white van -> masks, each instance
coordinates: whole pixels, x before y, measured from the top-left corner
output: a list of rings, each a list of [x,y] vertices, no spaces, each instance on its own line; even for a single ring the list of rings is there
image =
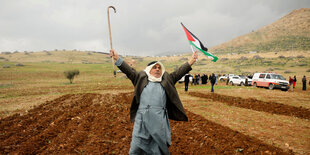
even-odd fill
[[[287,91],[289,88],[289,83],[282,75],[274,73],[256,73],[253,75],[252,82],[253,87],[265,87],[271,89],[277,88],[280,89]]]

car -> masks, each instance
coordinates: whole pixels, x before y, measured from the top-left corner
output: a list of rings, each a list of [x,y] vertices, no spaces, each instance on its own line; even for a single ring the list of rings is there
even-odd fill
[[[222,81],[226,81],[229,76],[229,78],[235,75],[233,74],[227,74],[223,76],[221,76],[219,77],[219,81],[224,82]]]
[[[231,78],[230,76],[229,83],[231,85],[236,85],[245,86],[246,82],[246,77],[244,76],[232,76]]]
[[[251,86],[252,85],[251,83],[252,83],[252,76],[239,75],[240,77],[248,80],[247,85],[245,81],[245,86]],[[246,80],[245,80],[246,81]]]
[[[289,89],[289,83],[282,75],[275,73],[254,73],[252,80],[252,83],[253,87],[264,87],[270,89],[280,89],[286,91]]]
[[[185,80],[185,75],[177,82],[179,83],[183,83]]]

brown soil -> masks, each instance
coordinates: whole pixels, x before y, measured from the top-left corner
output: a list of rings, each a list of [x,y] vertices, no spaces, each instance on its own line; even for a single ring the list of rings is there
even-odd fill
[[[129,109],[132,93],[123,93],[118,95],[104,94],[69,94],[43,104],[29,111],[24,115],[17,114],[6,118],[0,119],[0,154],[84,154],[128,154],[130,145],[132,128],[133,124],[129,121]],[[292,152],[286,152],[276,147],[265,144],[261,141],[207,120],[200,116],[187,111],[189,122],[182,122],[170,121],[172,133],[172,145],[169,150],[173,154],[270,154],[292,154]]]
[[[310,121],[310,110],[307,109],[302,107],[295,107],[274,102],[266,102],[254,99],[255,98],[250,98],[246,99],[239,97],[237,97],[222,95],[214,93],[205,93],[193,92],[189,92],[189,95],[211,99],[214,101],[216,101],[224,103],[228,105],[233,106],[250,109],[258,111],[268,112],[268,113],[292,116],[304,119],[309,119]]]

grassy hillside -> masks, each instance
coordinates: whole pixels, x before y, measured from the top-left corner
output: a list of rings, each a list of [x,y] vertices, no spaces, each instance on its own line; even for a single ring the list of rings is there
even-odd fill
[[[283,17],[277,21],[271,24],[261,28],[259,30],[243,35],[232,40],[219,45],[212,48],[213,52],[218,54],[223,53],[240,53],[257,52],[261,52],[276,51],[274,52],[283,51],[291,51],[295,50],[300,51],[305,51],[310,50],[310,8],[302,8],[304,9],[295,10]]]
[[[202,54],[199,54],[199,60],[193,67],[192,73],[209,74],[213,73],[220,74],[230,73],[239,74],[252,74],[256,72],[276,72],[282,74],[287,77],[293,74],[300,77],[310,73],[310,51],[282,51],[280,52],[276,52],[237,54],[227,54],[219,55],[219,59],[217,62],[213,62]],[[93,52],[71,51],[51,51],[47,53],[45,52],[36,52],[28,54],[22,53],[0,54],[0,71],[4,77],[6,72],[17,71],[31,70],[35,72],[52,72],[58,70],[61,75],[63,71],[71,69],[87,68],[84,70],[91,73],[94,69],[98,71],[104,68],[103,72],[113,72],[111,58],[106,54]],[[166,70],[170,72],[190,59],[191,54],[186,54],[188,55],[169,57],[124,57],[125,61],[133,65],[138,70],[143,70],[147,64],[151,61],[157,60],[163,62],[166,68]],[[55,67],[60,69],[52,69]]]

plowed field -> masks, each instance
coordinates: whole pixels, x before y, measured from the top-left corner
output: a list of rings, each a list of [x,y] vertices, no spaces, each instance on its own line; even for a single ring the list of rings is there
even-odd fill
[[[93,154],[128,154],[130,145],[132,128],[133,124],[129,119],[129,109],[132,93],[122,93],[117,95],[105,94],[91,94],[73,94],[65,95],[36,107],[22,115],[17,114],[0,120],[0,154]],[[243,134],[207,120],[200,116],[186,111],[189,118],[189,122],[182,122],[170,121],[172,133],[172,145],[169,150],[173,154],[293,154],[290,152],[285,152],[281,149],[264,143],[256,138],[250,137]],[[291,114],[298,117],[299,115]]]

